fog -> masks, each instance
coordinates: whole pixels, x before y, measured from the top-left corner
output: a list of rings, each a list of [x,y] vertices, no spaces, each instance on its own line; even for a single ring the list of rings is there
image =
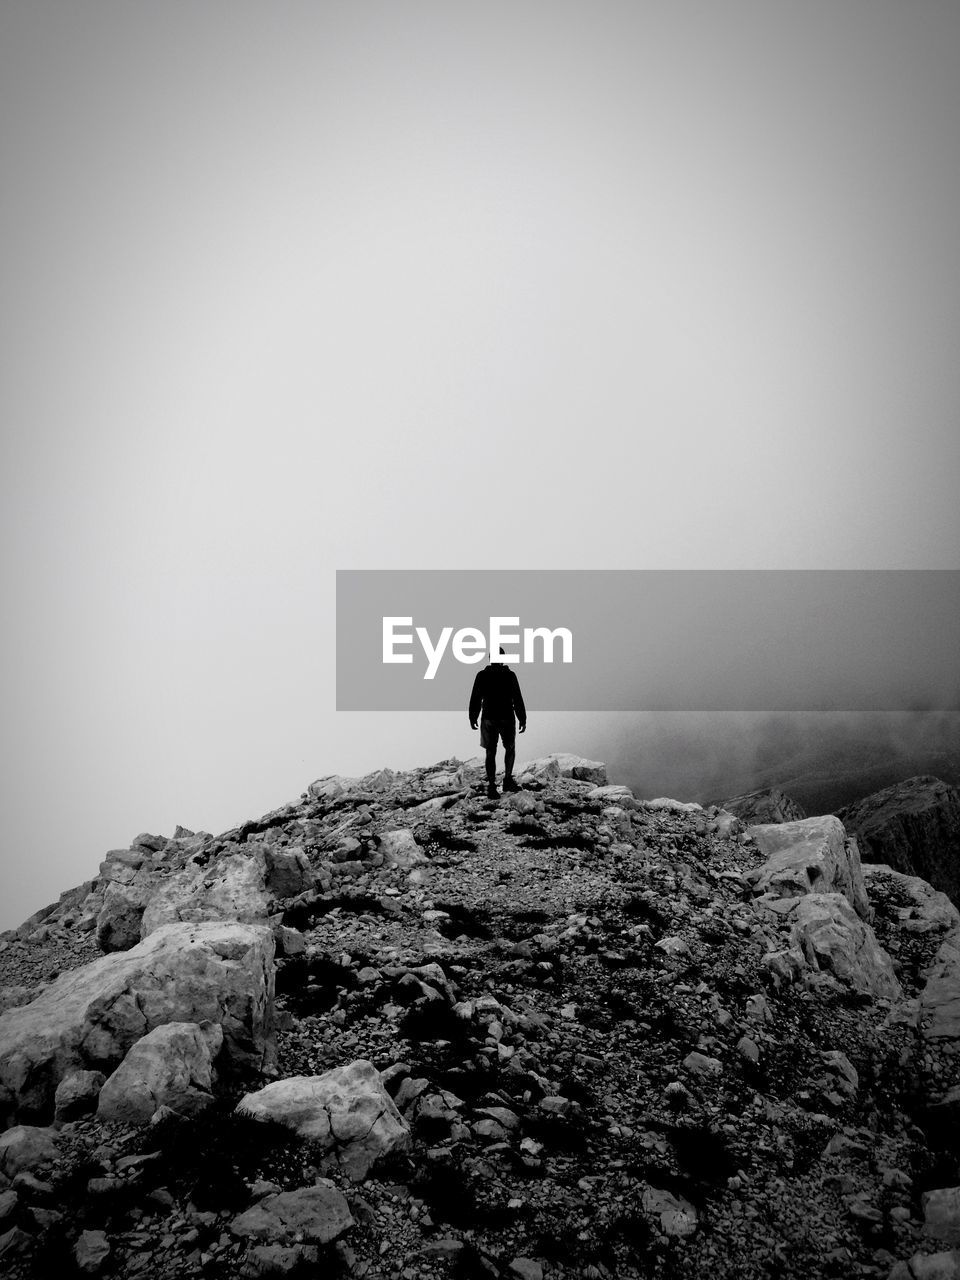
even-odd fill
[[[1,927],[17,924],[142,831],[220,830],[295,797],[317,775],[407,766],[478,751],[464,713],[336,713],[335,578],[337,569],[957,569],[960,376],[959,6],[934,0],[756,5],[753,0],[505,4],[250,2],[146,5],[117,0],[9,0],[0,7],[0,471]],[[608,759],[615,777],[686,794],[746,786],[794,731],[762,721],[543,715],[533,706],[524,751],[572,750]]]

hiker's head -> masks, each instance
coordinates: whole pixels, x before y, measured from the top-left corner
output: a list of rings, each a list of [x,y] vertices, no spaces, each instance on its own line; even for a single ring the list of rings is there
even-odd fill
[[[504,650],[501,645],[499,648],[499,656],[496,662],[500,663],[500,661],[504,655]]]

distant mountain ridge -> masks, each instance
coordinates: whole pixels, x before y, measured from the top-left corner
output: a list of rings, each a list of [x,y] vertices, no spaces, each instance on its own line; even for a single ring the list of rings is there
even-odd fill
[[[865,861],[885,864],[900,872],[921,877],[956,901],[960,900],[960,790],[934,776],[916,776],[883,789],[839,810],[837,814],[847,831],[857,836]]]

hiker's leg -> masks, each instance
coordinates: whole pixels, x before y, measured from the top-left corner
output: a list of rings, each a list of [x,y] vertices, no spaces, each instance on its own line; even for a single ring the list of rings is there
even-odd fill
[[[496,727],[492,722],[486,719],[481,719],[481,744],[485,749],[485,768],[487,780],[491,784],[495,782],[496,772],[496,753],[498,738]]]
[[[512,777],[515,758],[516,734],[515,724],[505,724],[500,731],[504,745],[504,772],[505,780]]]

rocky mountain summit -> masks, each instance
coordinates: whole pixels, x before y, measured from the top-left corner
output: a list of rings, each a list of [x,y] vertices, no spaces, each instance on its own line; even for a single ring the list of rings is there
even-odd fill
[[[409,772],[317,780],[299,800],[217,836],[178,828],[171,838],[145,834],[105,857],[96,876],[0,940],[0,1271],[12,1277],[350,1277],[391,1280],[677,1277],[960,1277],[960,912],[926,881],[886,865],[861,864],[858,841],[835,815],[749,825],[729,809],[638,796],[608,781],[602,764],[563,754],[529,762],[519,774],[521,792],[488,801],[479,761],[448,760]]]

